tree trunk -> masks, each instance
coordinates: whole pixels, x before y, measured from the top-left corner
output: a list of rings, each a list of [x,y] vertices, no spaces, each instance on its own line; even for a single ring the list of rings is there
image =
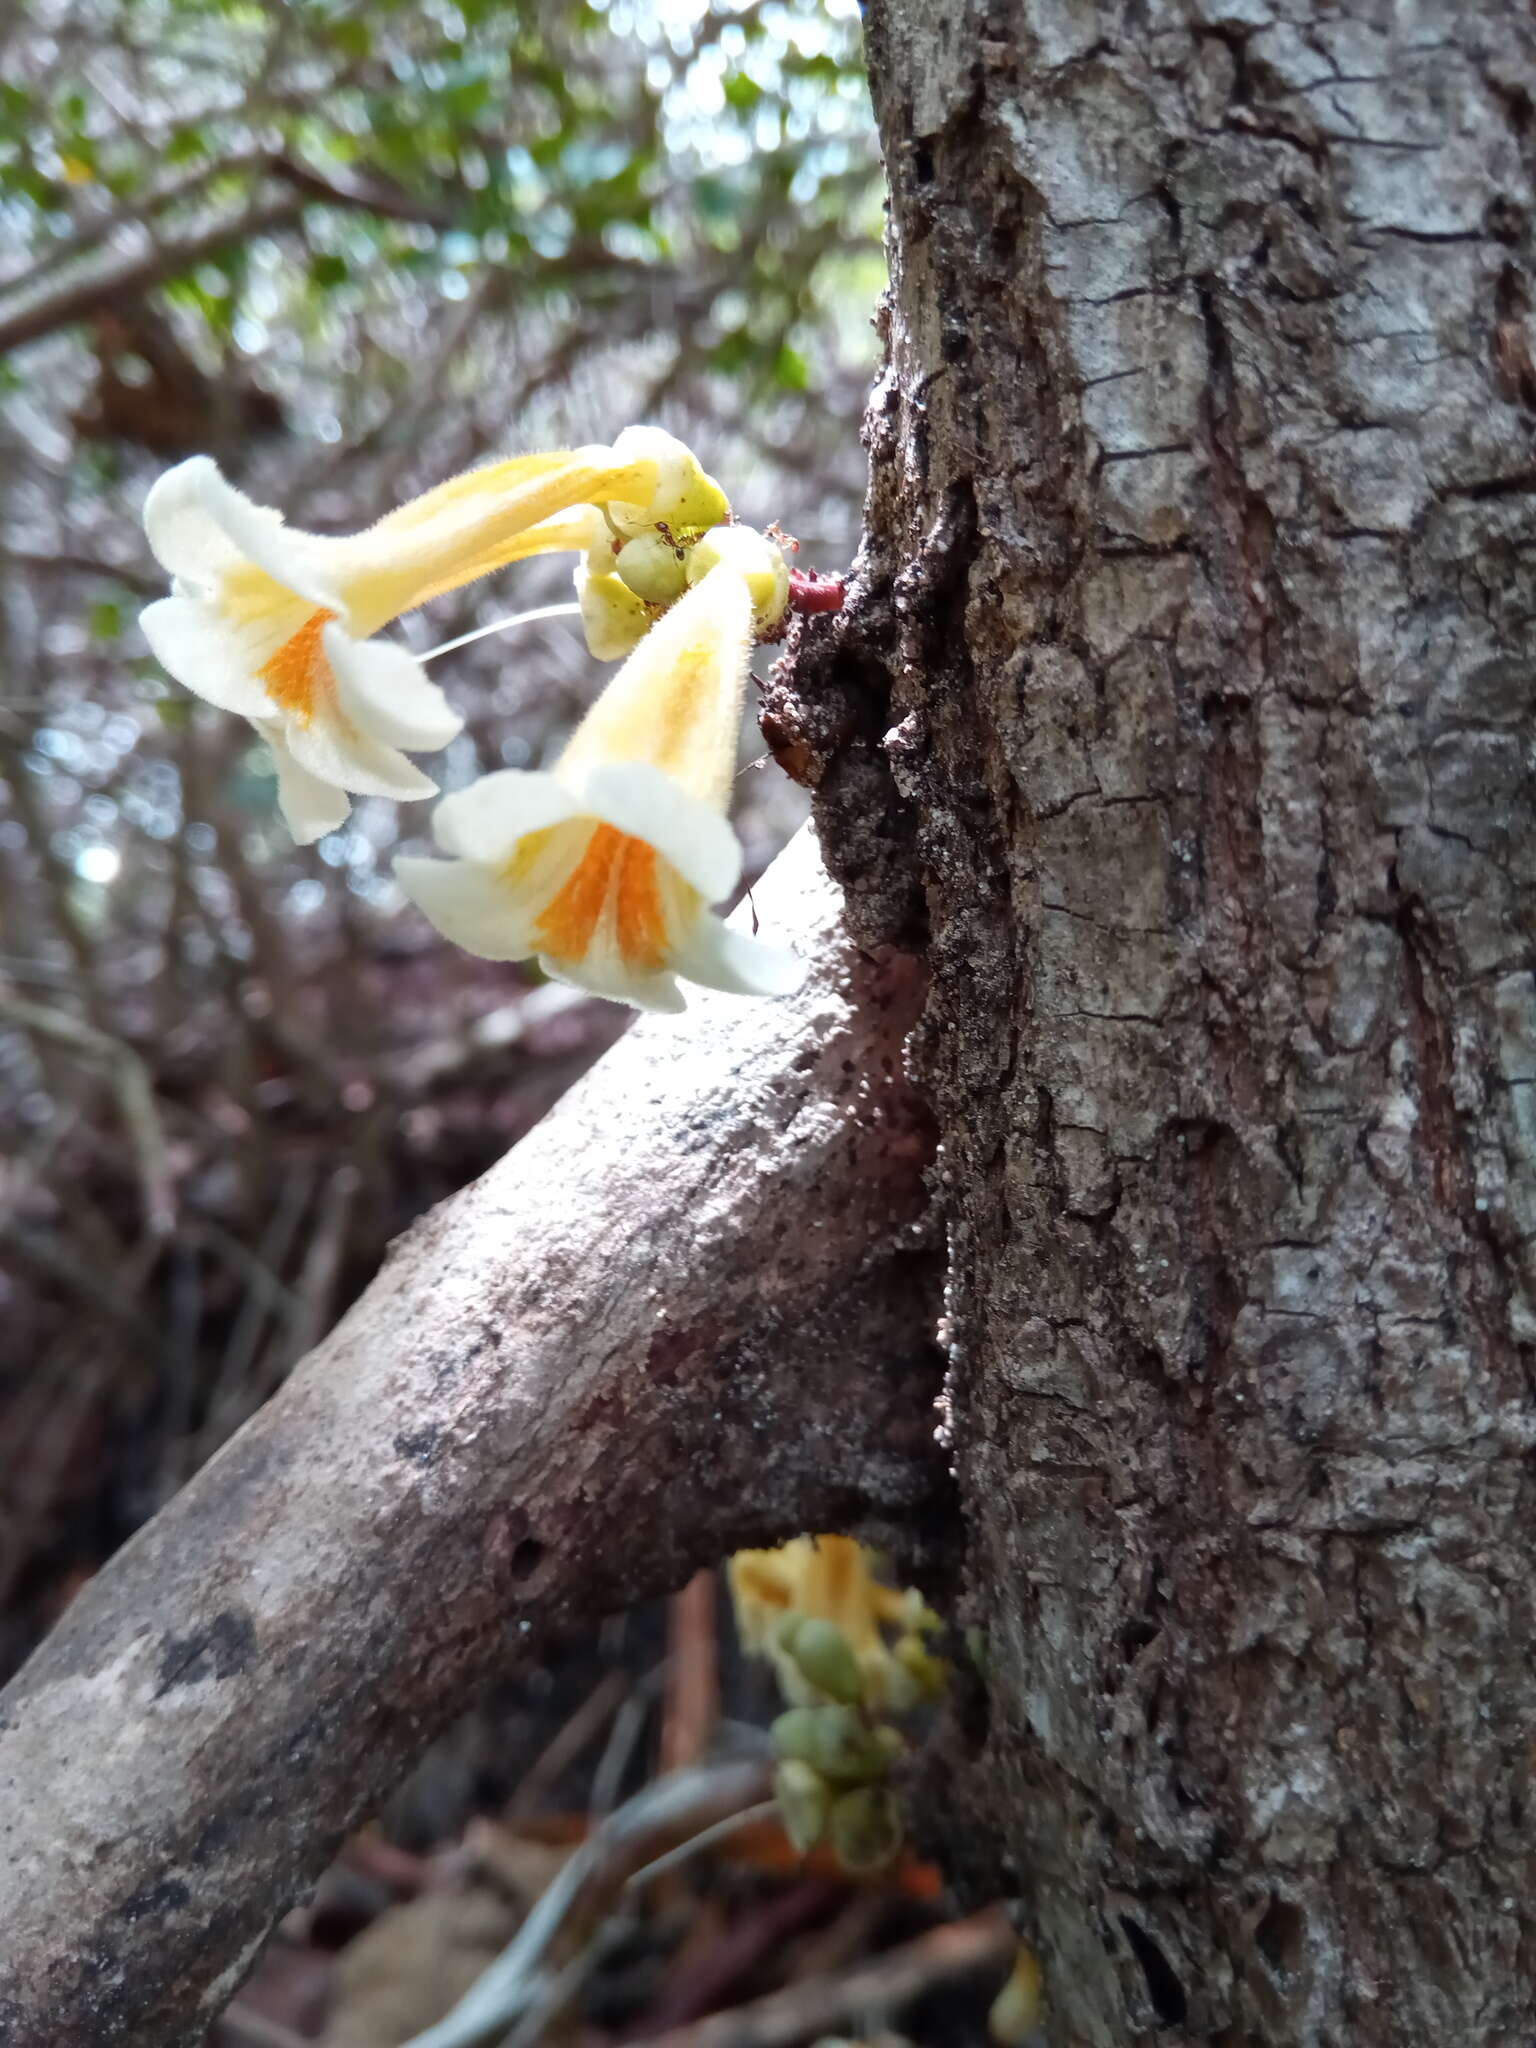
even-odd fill
[[[1536,2040],[1536,1895],[1528,1846],[1536,1700],[1530,1657],[1536,1154],[1532,781],[1536,509],[1531,322],[1536,42],[1524,0],[870,0],[870,65],[892,187],[889,365],[873,411],[871,527],[848,611],[814,626],[771,694],[766,726],[781,756],[816,784],[824,844],[868,940],[925,936],[934,981],[916,1052],[942,1123],[954,1449],[966,1508],[971,1611],[989,1643],[988,1717],[965,1767],[970,1810],[1043,1950],[1053,2040],[1103,2048],[1143,2039],[1406,2048]]]

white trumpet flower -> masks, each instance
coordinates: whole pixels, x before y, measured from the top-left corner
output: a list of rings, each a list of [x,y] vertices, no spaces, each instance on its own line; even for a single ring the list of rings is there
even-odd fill
[[[346,818],[349,792],[412,798],[433,794],[437,785],[408,761],[407,752],[435,751],[457,735],[462,722],[407,649],[371,640],[383,625],[429,600],[525,556],[589,545],[592,506],[612,502],[624,519],[690,516],[725,500],[684,446],[656,429],[630,429],[626,449],[595,446],[492,463],[442,483],[354,536],[325,536],[296,530],[225,482],[211,458],[192,458],[158,480],[145,502],[144,523],[154,553],[173,578],[172,596],[147,606],[140,619],[154,654],[177,680],[212,703],[250,719],[274,747],[282,808],[301,844],[315,839]]]
[[[446,937],[486,959],[517,960],[536,955],[543,970],[557,979],[642,1009],[676,1011],[686,1006],[677,979],[738,993],[782,994],[798,985],[802,971],[794,955],[727,928],[708,907],[730,893],[740,877],[740,849],[726,818],[754,620],[752,593],[739,570],[725,563],[698,581],[649,631],[578,727],[553,771],[500,771],[441,801],[434,815],[434,836],[449,860],[400,858],[394,868],[404,890]]]

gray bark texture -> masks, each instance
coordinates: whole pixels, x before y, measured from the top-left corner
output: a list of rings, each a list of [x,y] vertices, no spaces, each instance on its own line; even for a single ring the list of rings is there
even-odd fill
[[[1536,834],[1532,834],[1536,548],[1531,291],[1536,185],[1536,33],[1522,0],[870,0],[869,61],[892,187],[888,369],[871,415],[870,529],[847,611],[809,626],[771,691],[765,727],[782,761],[816,788],[824,845],[866,939],[925,941],[933,979],[913,1062],[940,1116],[939,1191],[950,1234],[949,1387],[972,1613],[990,1642],[990,1688],[961,1772],[969,1845],[946,1778],[944,1833],[987,1887],[1017,1890],[1044,1957],[1052,2042],[1419,2048],[1536,2042],[1532,1619],[1536,1299]]]
[[[200,2041],[283,1907],[327,1864],[343,1832],[390,1790],[437,1730],[562,1621],[620,1610],[734,1548],[870,1515],[908,1520],[946,1499],[931,1430],[939,1373],[930,1303],[940,1267],[924,1221],[931,1126],[901,1067],[922,981],[911,958],[852,945],[808,831],[776,864],[757,900],[775,935],[792,935],[811,960],[805,988],[771,1005],[703,995],[689,1017],[639,1024],[499,1166],[400,1239],[379,1279],[266,1408],[81,1593],[50,1638],[0,1697],[0,2042],[7,2048],[175,2048]]]

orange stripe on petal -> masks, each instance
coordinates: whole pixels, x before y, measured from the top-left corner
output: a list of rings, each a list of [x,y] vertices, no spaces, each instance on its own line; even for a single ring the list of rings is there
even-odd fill
[[[667,925],[658,882],[656,851],[647,844],[604,824],[594,828],[580,862],[534,924],[546,952],[557,961],[577,962],[588,953],[608,904],[612,900],[616,945],[626,967],[636,973],[654,973],[663,966],[667,947]]]
[[[666,954],[667,928],[657,880],[657,856],[652,846],[632,838],[625,839],[619,865],[616,900],[616,922],[619,950],[628,967],[637,972],[654,973],[662,966]]]
[[[323,629],[336,615],[328,610],[318,610],[292,635],[256,673],[276,705],[299,725],[307,728],[314,717],[317,695],[333,690],[334,683],[321,640]]]
[[[535,929],[544,941],[544,949],[556,960],[578,961],[588,952],[606,900],[611,872],[622,846],[622,835],[614,828],[600,824],[594,831],[578,865],[536,922]]]

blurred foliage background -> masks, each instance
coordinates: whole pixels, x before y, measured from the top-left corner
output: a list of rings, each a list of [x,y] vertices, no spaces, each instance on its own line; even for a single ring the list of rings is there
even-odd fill
[[[38,0],[0,13],[0,1267],[0,1677],[79,1582],[237,1426],[373,1273],[388,1237],[504,1150],[624,1025],[624,1012],[452,951],[403,902],[389,875],[397,843],[423,848],[429,808],[360,799],[345,830],[300,851],[277,818],[270,764],[246,726],[194,703],[157,671],[136,628],[137,608],[164,587],[137,523],[144,490],[168,463],[206,451],[250,494],[314,530],[352,530],[424,486],[493,453],[606,439],[631,420],[656,420],[691,441],[745,518],[798,536],[802,565],[838,569],[852,556],[864,479],[858,429],[875,353],[870,317],[882,282],[879,173],[851,0],[685,6],[674,0],[298,0]],[[435,672],[469,723],[439,764],[444,788],[555,750],[600,679],[568,621],[469,647]],[[569,564],[533,564],[438,603],[403,628],[419,648],[568,589]],[[770,768],[743,772],[739,816],[751,873],[799,820],[798,795]]]

